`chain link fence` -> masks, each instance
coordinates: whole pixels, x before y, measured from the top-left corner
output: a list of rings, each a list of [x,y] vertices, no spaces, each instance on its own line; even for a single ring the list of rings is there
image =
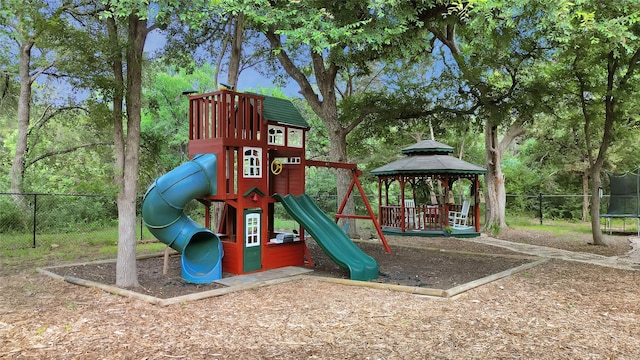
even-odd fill
[[[552,219],[574,221],[580,221],[582,218],[584,196],[580,194],[544,194],[540,193],[531,195],[523,194],[508,194],[506,197],[506,211],[508,217],[514,215],[540,219]],[[339,200],[335,194],[308,194],[327,215],[333,216],[341,200]],[[366,208],[363,200],[360,194],[353,193],[356,208],[356,212],[362,214],[366,213]],[[609,203],[609,195],[603,195],[601,202],[600,213],[606,213]],[[369,201],[374,211],[377,213],[378,203],[378,195],[367,195]],[[481,211],[484,211],[485,205],[481,204]],[[399,195],[395,202],[400,203]],[[590,202],[590,194],[586,199]],[[287,214],[280,214],[286,218]],[[463,201],[456,198],[456,201]]]
[[[25,249],[77,241],[82,243],[113,245],[117,243],[118,233],[118,216],[116,203],[114,197],[103,195],[24,194],[0,193],[0,250]],[[523,195],[508,194],[506,204],[507,217],[514,215],[541,219],[561,219],[578,222],[582,217],[582,195],[553,195],[549,194]],[[326,214],[332,217],[335,213],[340,201],[335,194],[308,194]],[[137,210],[138,237],[140,241],[150,240],[154,238],[143,225],[140,214],[141,198],[138,198]],[[204,207],[194,200],[184,208],[188,215],[195,219],[204,219]],[[357,213],[366,215],[366,208],[360,194],[353,194]],[[282,209],[276,207],[276,218],[287,219],[291,217]],[[377,195],[367,195],[373,209],[377,213]],[[609,196],[603,196],[601,213],[606,212]]]
[[[32,248],[74,242],[113,244],[117,242],[117,232],[118,216],[116,203],[112,196],[100,195],[30,194],[0,193],[0,249],[5,250]],[[143,231],[140,227],[138,236],[142,241]],[[140,201],[138,201],[137,213],[140,214]],[[142,225],[141,218],[137,215],[137,221]]]
[[[506,199],[506,213],[508,214],[538,218],[542,224],[543,219],[554,219],[574,221],[581,221],[583,214],[583,202],[584,196],[579,194],[565,194],[557,195],[540,193],[536,195],[529,195],[507,194]],[[600,206],[600,214],[605,213],[608,207],[610,195],[603,195]],[[587,202],[590,202],[590,195],[587,195]]]
[[[508,194],[506,197],[506,210],[507,216],[514,215],[542,219],[553,219],[574,221],[578,221],[582,219],[583,199],[583,195],[579,194],[544,194],[540,193],[531,195],[523,194]],[[336,213],[336,210],[341,201],[335,194],[308,194],[318,205],[324,212],[332,216]],[[354,199],[357,213],[366,214],[366,209],[363,199],[360,194],[354,193],[352,195]],[[600,213],[605,213],[609,204],[609,195],[603,195],[601,202]],[[378,203],[378,196],[374,194],[367,197],[374,211],[377,213]],[[394,199],[397,204],[401,203],[399,195],[398,198]],[[461,203],[463,200],[456,197],[456,201]],[[484,205],[482,205],[480,210],[484,211]],[[590,194],[586,199],[590,202]],[[281,216],[287,217],[286,212]]]

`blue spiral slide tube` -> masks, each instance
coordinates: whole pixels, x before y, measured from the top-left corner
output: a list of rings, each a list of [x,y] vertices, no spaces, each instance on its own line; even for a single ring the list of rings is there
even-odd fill
[[[193,199],[210,195],[215,195],[217,191],[216,176],[216,164],[217,158],[215,154],[202,154],[194,156],[192,160],[181,165],[155,180],[146,192],[142,203],[142,214],[144,223],[153,235],[159,240],[181,253],[182,277],[186,282],[201,284],[211,283],[222,278],[222,266],[223,248],[219,237],[211,230],[201,226],[190,218],[184,212],[184,207]]]

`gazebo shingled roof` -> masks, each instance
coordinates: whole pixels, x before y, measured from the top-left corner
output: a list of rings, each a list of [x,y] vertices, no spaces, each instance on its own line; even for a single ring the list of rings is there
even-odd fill
[[[402,149],[402,154],[414,154],[412,153],[421,154],[433,154],[431,155],[440,154],[446,154],[453,153],[454,151],[453,147],[439,142],[434,140],[424,140],[418,143],[413,144]]]
[[[431,140],[425,140],[402,149],[402,153],[406,155],[402,158],[372,170],[371,174],[376,175],[415,174],[485,174],[487,170],[482,167],[457,158],[448,154],[453,153],[453,148],[447,145]]]

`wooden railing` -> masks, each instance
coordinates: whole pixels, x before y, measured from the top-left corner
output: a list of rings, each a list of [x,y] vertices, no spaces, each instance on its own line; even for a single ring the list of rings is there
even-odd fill
[[[263,97],[258,95],[239,93],[227,90],[210,93],[190,96],[189,119],[190,124],[189,135],[189,140],[201,140],[218,138],[225,139],[260,140],[260,135],[267,129],[262,129]]]
[[[408,207],[404,208],[404,213],[402,206],[382,206],[380,213],[380,222],[382,227],[402,229],[404,222],[404,230],[411,230],[440,231],[444,230],[447,214],[445,205],[431,206],[433,205],[417,205],[414,207]],[[468,225],[474,225],[473,210],[473,205],[469,212]],[[449,210],[460,211],[461,205],[449,205]]]

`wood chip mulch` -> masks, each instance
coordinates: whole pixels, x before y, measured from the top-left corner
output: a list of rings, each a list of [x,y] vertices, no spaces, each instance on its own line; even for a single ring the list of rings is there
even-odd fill
[[[510,359],[523,358],[548,359],[640,359],[640,272],[619,270],[591,265],[552,260],[534,268],[471,290],[454,299],[445,300],[392,291],[349,286],[308,279],[232,293],[219,297],[161,307],[137,300],[117,296],[95,289],[77,286],[28,271],[0,278],[0,359],[36,358],[41,359],[320,359],[346,358],[363,359],[405,359],[424,358],[447,359]]]

